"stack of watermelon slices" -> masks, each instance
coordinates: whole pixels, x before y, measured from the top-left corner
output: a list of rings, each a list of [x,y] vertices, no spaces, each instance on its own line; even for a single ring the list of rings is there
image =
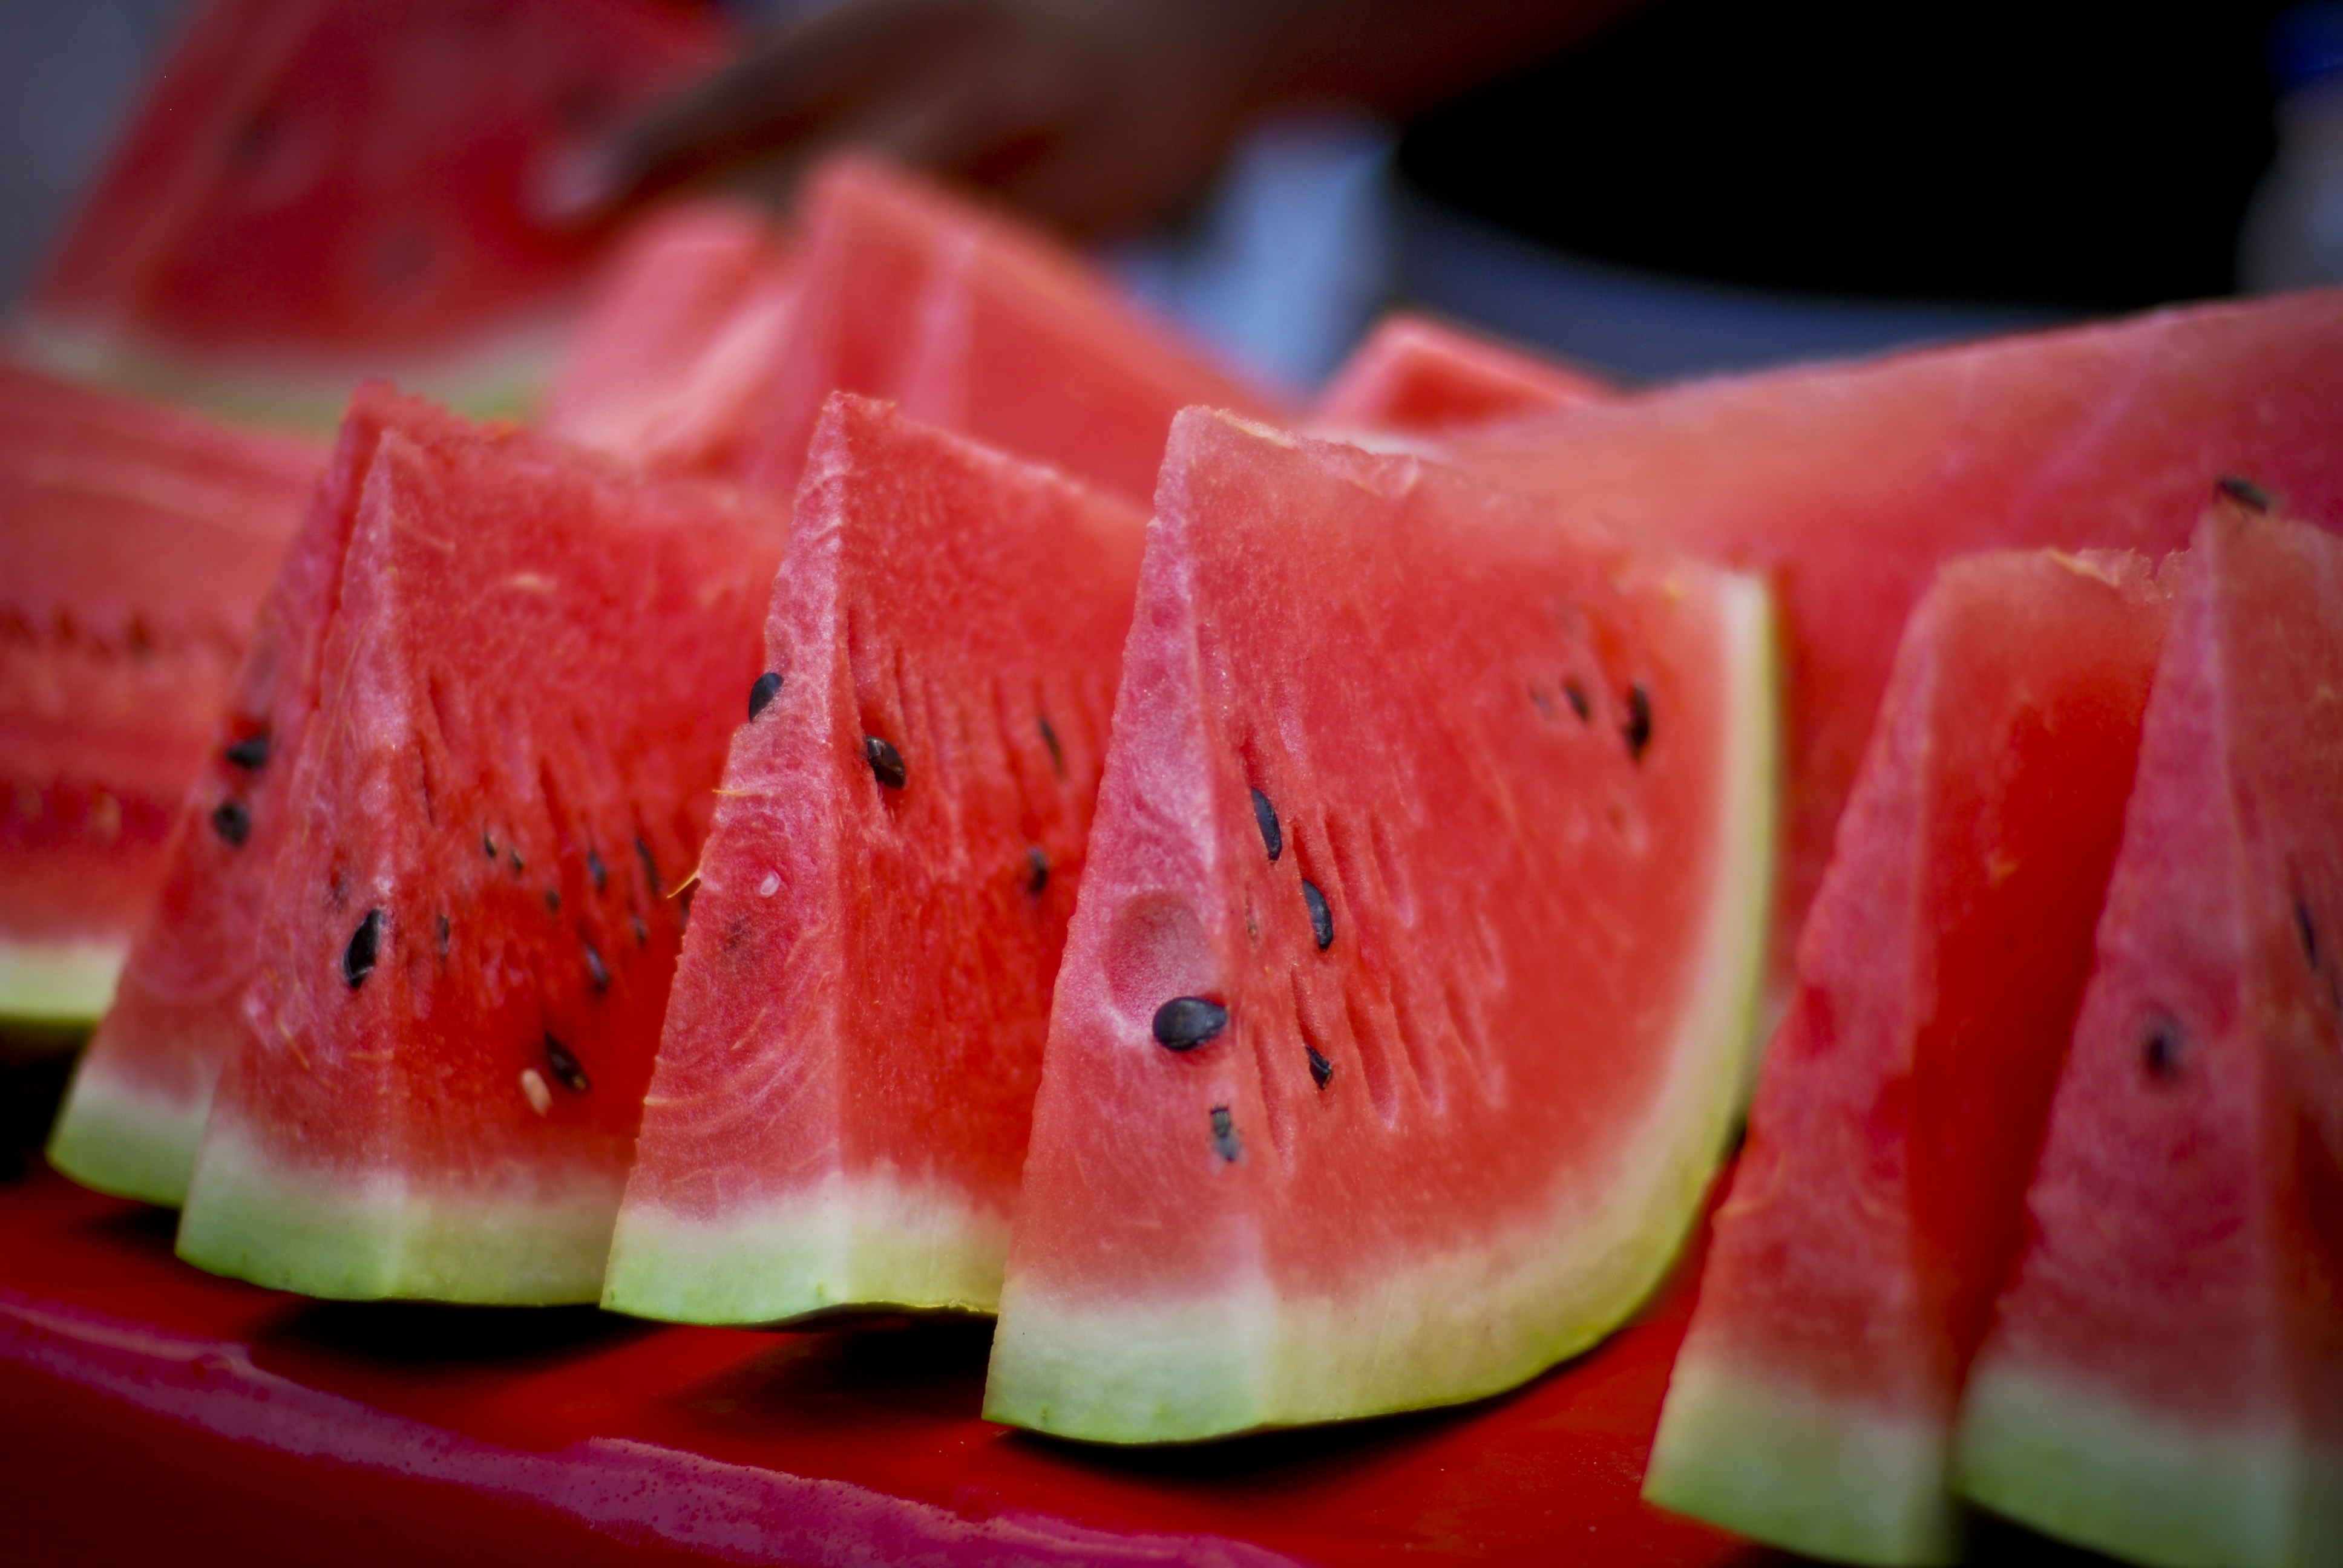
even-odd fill
[[[1671,1385],[1645,1486],[1653,1499],[1796,1549],[1858,1563],[1951,1563],[1959,1553],[1954,1492],[2079,1543],[2151,1563],[2317,1564],[2343,1543],[2343,983],[2328,933],[2343,860],[2343,544],[2311,528],[2266,518],[2259,490],[2236,482],[2157,581],[2137,558],[1998,557],[1948,568],[1907,630],[1886,706],[1799,955],[1799,1001],[1771,1047],[1752,1128]]]

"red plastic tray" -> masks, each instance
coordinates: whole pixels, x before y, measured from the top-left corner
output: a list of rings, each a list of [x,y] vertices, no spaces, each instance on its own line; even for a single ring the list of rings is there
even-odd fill
[[[1637,1485],[1689,1301],[1690,1258],[1643,1318],[1594,1351],[1511,1395],[1461,1409],[1172,1450],[1110,1451],[1036,1438],[979,1419],[989,1324],[929,1321],[803,1334],[657,1326],[577,1309],[485,1309],[315,1302],[208,1276],[174,1259],[170,1215],[88,1193],[40,1168],[0,1192],[0,1563],[497,1565],[627,1563],[1266,1564],[1426,1562],[1755,1565],[1774,1555],[1641,1503]],[[1980,1537],[1976,1556],[2080,1562],[2036,1539],[2005,1530]]]

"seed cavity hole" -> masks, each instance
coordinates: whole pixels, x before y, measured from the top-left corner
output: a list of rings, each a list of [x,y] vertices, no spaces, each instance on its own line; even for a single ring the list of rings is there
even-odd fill
[[[1219,983],[1204,927],[1188,898],[1163,890],[1137,895],[1118,910],[1111,920],[1101,956],[1108,994],[1115,1009],[1133,1028],[1150,1028],[1157,1010],[1170,998],[1213,994]]]
[[[1234,1127],[1231,1108],[1225,1105],[1212,1107],[1210,1117],[1212,1149],[1224,1161],[1234,1162],[1241,1157],[1242,1151],[1242,1141]]]
[[[384,920],[383,910],[377,907],[369,910],[356,930],[346,946],[341,963],[343,975],[349,989],[356,990],[376,968]]]

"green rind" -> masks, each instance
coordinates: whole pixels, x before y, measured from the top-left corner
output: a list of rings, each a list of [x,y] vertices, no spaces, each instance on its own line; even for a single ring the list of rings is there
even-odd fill
[[[874,1176],[850,1181],[834,1177],[819,1187],[714,1223],[636,1203],[621,1211],[601,1299],[608,1310],[666,1321],[718,1324],[779,1324],[850,1309],[995,1312],[1009,1241],[1008,1217],[970,1207],[952,1192]]]
[[[1809,1556],[1881,1565],[1932,1565],[1956,1563],[1962,1551],[1961,1517],[1948,1490],[1950,1433],[1934,1422],[1900,1422],[1779,1380],[1742,1376],[1712,1360],[1680,1356],[1673,1371],[1642,1493],[1651,1503]]]
[[[214,1127],[204,1141],[179,1228],[176,1251],[183,1260],[214,1272],[317,1297],[351,1300],[417,1299],[478,1304],[544,1305],[598,1302],[620,1189],[616,1179],[599,1169],[531,1172],[528,1181],[481,1194],[417,1192],[387,1173],[354,1181],[339,1172],[288,1172],[255,1158],[240,1141]]]
[[[126,943],[104,940],[41,941],[18,939],[0,939],[0,1018],[39,1025],[94,1025],[111,1004],[126,953]]]
[[[1722,869],[1696,986],[1679,1015],[1674,1077],[1628,1147],[1642,1153],[1590,1211],[1576,1192],[1557,1192],[1543,1223],[1385,1278],[1371,1298],[1281,1300],[1259,1285],[1219,1298],[1184,1301],[1069,1301],[1014,1277],[1005,1286],[982,1412],[987,1419],[1087,1441],[1118,1444],[1194,1441],[1267,1427],[1342,1420],[1478,1399],[1513,1386],[1604,1338],[1655,1288],[1683,1244],[1737,1115],[1764,970],[1776,826],[1778,720],[1775,631],[1769,598],[1755,579],[1731,578],[1721,588],[1732,727],[1724,749]]]
[[[2004,1363],[1980,1370],[1966,1391],[1955,1458],[1955,1486],[1971,1501],[2052,1535],[2153,1568],[2327,1568],[2343,1561],[2343,1449],[2313,1446],[2290,1432],[2201,1429],[2052,1375]]]
[[[46,1156],[51,1166],[81,1184],[97,1191],[172,1208],[184,1204],[209,1103],[175,1104],[144,1092],[133,1083],[95,1075],[86,1056],[75,1076],[48,1142]]]

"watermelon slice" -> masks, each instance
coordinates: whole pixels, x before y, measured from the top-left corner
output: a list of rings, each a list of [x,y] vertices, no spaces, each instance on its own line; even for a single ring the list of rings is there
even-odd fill
[[[2343,543],[2235,505],[2217,510],[2198,531],[2146,718],[2138,766],[2089,981],[2026,1203],[2026,1243],[1967,1387],[1958,1448],[1958,1486],[1977,1502],[2055,1534],[2149,1564],[2311,1565],[2343,1562]]]
[[[0,1018],[85,1024],[105,1010],[129,941],[163,878],[166,835],[206,749],[259,603],[325,455],[307,442],[252,435],[0,364]]]
[[[1123,672],[1083,890],[1061,966],[985,1401],[989,1418],[1101,1442],[1174,1441],[1469,1399],[1509,1386],[1603,1336],[1654,1286],[1692,1223],[1733,1121],[1759,967],[1772,824],[1772,647],[1765,592],[1754,580],[1553,523],[1548,512],[1414,458],[1301,439],[1202,409],[1174,425]]]
[[[756,629],[776,562],[769,523],[716,491],[634,482],[553,444],[513,432],[413,429],[386,421],[356,489],[339,586],[317,661],[315,714],[285,765],[282,843],[260,904],[246,1028],[221,1074],[189,1188],[177,1249],[201,1267],[316,1295],[525,1302],[595,1300],[688,905],[667,894],[699,849],[725,746],[757,668]]]
[[[254,940],[258,905],[292,814],[287,775],[318,702],[319,661],[359,496],[385,429],[397,425],[417,441],[455,437],[460,424],[428,406],[371,385],[359,390],[303,518],[298,537],[265,599],[228,702],[177,808],[159,898],[138,929],[115,1000],[79,1064],[49,1141],[48,1158],[62,1172],[99,1190],[176,1207],[182,1201],[219,1069],[246,1028],[240,1000],[258,966]]]
[[[1332,430],[1393,431],[1437,437],[1468,427],[1532,416],[1615,396],[1614,388],[1594,377],[1426,317],[1401,311],[1385,317],[1322,389],[1312,411],[1314,423]]]
[[[779,239],[760,215],[735,205],[710,201],[673,204],[650,213],[621,246],[585,312],[536,422],[542,429],[656,472],[725,472],[738,461],[744,408],[787,344],[797,290],[797,276]]]
[[[1775,993],[1785,1001],[1788,962],[1798,927],[1820,880],[1906,618],[1942,561],[1996,547],[2126,548],[2156,556],[2183,547],[2212,483],[2223,474],[2252,475],[2309,522],[2343,527],[2343,292],[2332,291],[2147,316],[2134,321],[1915,354],[1866,364],[1793,370],[1576,407],[1512,429],[1455,437],[1451,455],[1504,486],[1551,499],[1568,518],[1598,519],[1769,574],[1780,590],[1789,659],[1789,817],[1776,909]]]
[[[803,202],[803,286],[788,347],[742,414],[747,437],[738,469],[744,480],[779,497],[794,493],[814,424],[833,388],[897,400],[907,415],[1063,471],[1142,508],[1150,504],[1172,416],[1190,403],[1273,415],[1269,400],[1213,370],[1164,325],[1137,312],[1101,275],[1029,230],[973,208],[948,193],[867,160],[843,156],[815,173]]]
[[[705,1322],[775,1322],[852,1305],[991,1310],[996,1305],[1058,961],[1075,898],[1145,531],[1143,515],[1059,478],[841,394],[817,429],[790,554],[777,583],[758,712],[734,740],[611,1257],[604,1305],[643,1315]]]
[[[528,215],[529,184],[548,156],[719,56],[725,35],[705,12],[646,0],[208,0],[190,15],[105,176],[49,261],[30,306],[35,342],[63,362],[242,407],[329,425],[358,379],[387,373],[476,407],[515,408],[548,368],[557,325],[598,236],[541,226]]]
[[[1644,1489],[1651,1500],[1807,1554],[1875,1563],[1951,1563],[1960,1552],[1948,1468],[1960,1382],[2018,1245],[2024,1191],[2091,959],[2091,938],[2117,847],[2175,576],[2128,554],[1991,554],[1947,566],[1913,612],[1838,838],[1838,849],[1800,940],[1796,1001],[1768,1048],[1746,1146],[1715,1227],[1693,1323],[1677,1358]]]

